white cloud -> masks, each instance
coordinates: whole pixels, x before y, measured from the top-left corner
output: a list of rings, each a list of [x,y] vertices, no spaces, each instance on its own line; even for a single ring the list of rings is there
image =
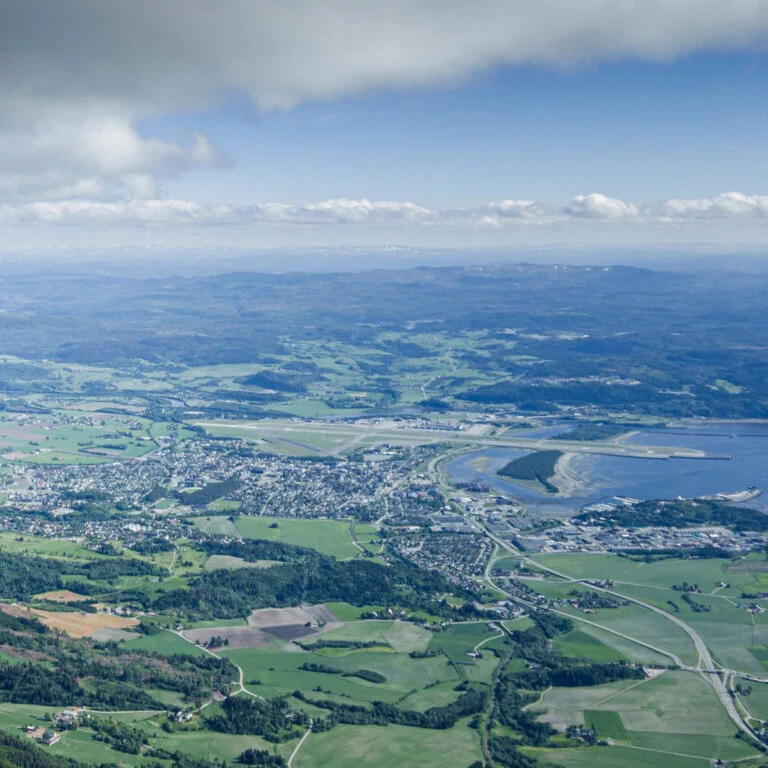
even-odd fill
[[[576,196],[562,208],[562,213],[571,217],[593,219],[618,219],[635,218],[640,214],[637,205],[597,193],[589,194]]]
[[[482,207],[482,210],[487,212],[489,217],[504,219],[508,218],[517,219],[533,219],[542,217],[544,214],[544,208],[538,203],[528,200],[506,200],[499,202],[495,202],[489,203]]]
[[[388,201],[374,202],[367,200],[332,199],[321,203],[306,205],[297,212],[299,218],[310,220],[340,222],[359,222],[366,221],[391,222],[406,222],[413,223],[430,220],[433,216],[433,212],[428,209],[409,202]]]
[[[228,93],[246,94],[260,109],[287,108],[306,100],[337,98],[381,88],[401,88],[455,82],[502,64],[560,66],[629,58],[663,61],[708,49],[740,50],[762,46],[768,41],[768,0],[528,0],[389,0],[382,2],[295,0],[132,0],[128,2],[95,0],[0,0],[0,74],[0,200],[64,199],[73,194],[104,200],[157,195],[157,183],[197,166],[223,163],[222,154],[202,135],[180,143],[141,135],[137,128],[146,118],[209,107]],[[386,217],[385,210],[366,213],[347,211],[348,216]],[[506,219],[517,214],[499,211],[487,215]],[[420,211],[394,215],[422,217]]]
[[[659,207],[660,215],[674,219],[706,219],[729,218],[746,218],[768,216],[768,195],[748,195],[736,192],[729,192],[710,198],[684,199],[672,199],[665,202]]]
[[[196,166],[221,166],[229,161],[203,134],[191,134],[183,144],[166,141],[155,137],[145,138],[124,118],[102,113],[75,115],[58,111],[50,119],[30,125],[23,123],[0,132],[0,196],[6,200],[87,198],[92,199],[107,199],[119,197],[155,197],[157,193],[157,178],[173,178]]]
[[[0,224],[6,226],[95,223],[134,226],[155,225],[192,226],[275,224],[297,226],[356,226],[382,230],[420,227],[498,230],[535,224],[540,226],[557,225],[570,221],[578,221],[593,228],[623,222],[642,227],[690,219],[724,219],[768,216],[768,197],[731,192],[712,198],[672,199],[655,206],[640,206],[597,193],[579,195],[566,204],[558,207],[531,201],[508,200],[459,209],[431,209],[409,201],[373,201],[366,199],[334,199],[301,205],[272,202],[241,205],[200,203],[186,200],[142,199],[101,201],[84,199],[52,200],[0,205]]]

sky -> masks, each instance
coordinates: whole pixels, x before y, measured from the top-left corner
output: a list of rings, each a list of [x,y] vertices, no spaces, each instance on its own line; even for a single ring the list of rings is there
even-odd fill
[[[0,0],[0,249],[227,246],[240,248],[376,246],[479,248],[611,248],[761,250],[768,246],[768,58],[768,0],[461,0],[391,0],[379,4],[350,0],[55,0]]]

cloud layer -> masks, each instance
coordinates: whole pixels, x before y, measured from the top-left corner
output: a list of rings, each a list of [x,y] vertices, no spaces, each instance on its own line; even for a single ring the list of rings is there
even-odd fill
[[[299,206],[275,202],[248,205],[206,204],[183,200],[143,199],[104,202],[81,199],[59,200],[0,206],[0,225],[15,226],[39,224],[174,225],[248,225],[268,223],[298,226],[319,225],[360,225],[379,228],[426,227],[459,227],[501,229],[512,226],[545,225],[577,220],[647,224],[730,219],[768,219],[768,196],[729,192],[712,198],[672,199],[657,204],[641,206],[597,193],[579,195],[564,205],[554,206],[528,200],[508,200],[487,203],[473,208],[451,209],[432,209],[407,201],[382,201],[335,199]]]
[[[455,82],[501,65],[541,65],[558,67],[629,58],[663,62],[701,50],[740,50],[764,46],[768,39],[768,0],[579,0],[390,0],[383,2],[292,0],[132,0],[128,2],[97,0],[0,0],[3,22],[0,26],[0,200],[11,202],[78,197],[109,201],[156,197],[158,183],[196,166],[226,164],[226,157],[202,134],[172,142],[142,135],[136,126],[149,117],[210,107],[233,93],[243,94],[261,109],[287,108],[307,100],[332,99],[380,88],[405,88]],[[622,218],[636,214],[605,199],[587,196],[573,201],[570,217]],[[485,213],[488,227],[513,218],[537,218],[540,212],[516,201]],[[386,218],[388,210],[347,205],[345,217]],[[302,217],[331,215],[322,208],[302,211]],[[417,209],[391,214],[419,218],[425,214]],[[125,203],[123,210],[159,210]],[[682,209],[671,206],[670,216],[679,216]],[[736,202],[716,203],[723,211]]]

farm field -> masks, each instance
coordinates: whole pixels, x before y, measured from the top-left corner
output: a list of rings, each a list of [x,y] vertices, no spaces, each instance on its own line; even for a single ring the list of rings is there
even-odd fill
[[[764,720],[768,720],[768,684],[764,684],[753,682],[743,683],[743,685],[751,687],[751,692],[749,696],[743,696],[739,699],[741,703],[753,717]]]
[[[639,606],[631,605],[610,609],[600,609],[586,618],[578,609],[564,609],[576,619],[587,618],[592,623],[623,634],[630,638],[647,643],[655,647],[675,654],[681,658],[684,663],[696,664],[695,648],[689,636],[680,628],[664,617]]]
[[[91,560],[104,559],[105,556],[91,550],[84,548],[80,542],[64,539],[45,538],[26,534],[22,535],[8,532],[0,532],[0,549],[6,552],[55,557],[70,557],[76,560]],[[126,556],[134,555],[129,551],[125,551]]]
[[[176,654],[203,655],[206,653],[203,649],[188,641],[171,631],[163,631],[152,635],[143,635],[134,640],[127,641],[123,646],[126,650],[133,649],[151,651],[168,655]]]
[[[620,652],[591,635],[576,628],[568,634],[555,638],[553,645],[566,656],[579,659],[586,659],[601,662],[608,662],[619,661],[626,658]]]
[[[41,610],[32,608],[28,611],[35,616],[46,626],[62,631],[74,638],[80,638],[93,635],[103,630],[113,629],[121,630],[129,629],[138,624],[137,620],[129,618],[100,613],[58,612]]]
[[[596,640],[602,645],[614,650],[621,657],[637,663],[650,664],[660,664],[665,665],[669,663],[669,657],[653,651],[645,647],[600,628],[580,622],[576,622],[577,631]]]
[[[468,653],[481,643],[485,643],[482,647],[487,648],[488,645],[499,633],[489,629],[486,622],[474,622],[451,626],[444,630],[433,634],[429,645],[430,649],[441,649],[448,658],[455,662],[465,662],[469,660]],[[489,639],[489,643],[484,642]]]
[[[271,647],[218,651],[243,668],[246,688],[265,697],[287,694],[295,690],[302,690],[311,699],[322,699],[328,694],[345,697],[345,701],[370,702],[378,700],[393,703],[413,690],[424,690],[424,701],[428,700],[434,684],[435,702],[445,697],[435,684],[445,682],[459,683],[459,679],[452,667],[440,656],[414,660],[405,653],[397,653],[390,650],[362,649],[340,655],[328,656],[313,652]],[[387,678],[385,683],[374,683],[357,677],[306,670],[301,668],[305,663],[331,667],[350,673],[363,669],[377,672]]]
[[[245,749],[252,748],[273,751],[273,745],[259,737],[225,734],[207,730],[182,732],[167,734],[157,728],[152,730],[158,734],[150,739],[150,745],[173,752],[180,751],[192,755],[196,758],[207,760],[225,760],[235,763],[238,757]],[[296,739],[276,745],[278,753],[287,758],[296,743]]]
[[[631,746],[710,759],[734,760],[751,755],[754,751],[743,742],[734,738],[734,727],[712,690],[701,677],[693,673],[678,671],[669,671],[639,683],[635,681],[592,688],[553,689],[545,693],[540,702],[531,709],[544,713],[541,718],[563,728],[566,724],[586,722],[598,726],[598,736],[631,741]],[[606,734],[599,732],[601,723]]]
[[[637,684],[636,680],[625,680],[597,686],[590,686],[567,688],[551,688],[543,693],[538,702],[532,704],[527,707],[530,711],[541,713],[539,719],[550,723],[555,727],[563,729],[570,724],[581,725],[585,724],[584,711],[600,709],[606,703],[615,698],[628,688]]]
[[[88,411],[56,408],[47,414],[36,414],[31,418],[14,417],[9,415],[0,418],[0,454],[6,462],[20,463],[65,464],[100,463],[119,457],[124,458],[137,457],[143,455],[156,447],[148,432],[149,421],[135,415],[126,416],[111,414],[90,415]]]
[[[359,549],[351,541],[348,521],[337,520],[297,519],[252,517],[238,517],[233,527],[228,518],[198,518],[194,521],[205,532],[239,536],[254,539],[263,539],[312,548],[324,554],[331,555],[340,559],[350,559],[361,554]],[[365,537],[374,526],[356,525],[357,536]]]
[[[765,561],[751,556],[735,562],[728,560],[668,560],[652,563],[639,563],[611,555],[555,555],[537,557],[538,561],[574,576],[584,574],[591,578],[601,573],[623,571],[625,580],[617,579],[613,591],[651,604],[686,621],[702,636],[716,660],[724,666],[753,674],[759,674],[765,671],[750,649],[765,647],[768,642],[768,617],[764,614],[752,615],[742,607],[747,601],[740,597],[742,590],[759,589]],[[697,605],[709,606],[709,612],[696,612],[682,598],[682,593],[671,588],[684,582],[697,585],[703,591],[690,596]],[[565,583],[528,581],[533,588],[549,594],[568,588]],[[657,634],[658,643],[645,636],[642,640],[677,653],[674,647],[661,641],[662,637]],[[609,612],[601,610],[598,623],[603,623]],[[646,612],[649,620],[657,625],[660,618]],[[732,581],[742,582],[738,590]],[[630,630],[620,630],[638,638]],[[717,586],[726,583],[728,587]],[[605,624],[615,629],[619,627]]]
[[[55,590],[35,595],[33,599],[51,602],[59,602],[63,603],[80,602],[84,600],[91,600],[88,596],[76,593],[69,590]]]
[[[227,570],[243,568],[268,568],[275,565],[281,565],[280,561],[268,560],[259,560],[254,562],[250,562],[238,557],[223,555],[212,555],[206,561],[204,567],[205,571],[222,570]]]
[[[525,750],[530,754],[540,757],[545,756],[555,764],[564,768],[657,768],[706,768],[711,765],[711,761],[698,757],[648,751],[628,746],[616,746],[612,747],[596,747],[562,750]]]
[[[322,635],[322,640],[338,640],[367,642],[376,641],[397,651],[403,653],[426,650],[434,636],[431,632],[410,622],[386,620],[365,620],[347,623]]]
[[[205,533],[216,535],[238,537],[242,536],[239,530],[229,517],[217,516],[212,516],[208,517],[200,517],[192,518],[192,520],[197,527]]]
[[[214,637],[222,637],[226,643],[225,648],[233,650],[246,648],[269,647],[276,644],[275,638],[264,632],[254,627],[224,627],[202,628],[187,630],[183,633],[185,638],[192,643],[201,643],[207,646]]]
[[[611,710],[588,710],[584,712],[584,717],[586,726],[594,730],[599,739],[610,739],[616,741],[629,741],[629,735],[624,726],[623,722],[619,713]]]
[[[360,768],[402,768],[406,766],[418,766],[422,768],[464,768],[482,757],[478,732],[468,727],[468,721],[463,720],[447,731],[423,729],[392,725],[386,727],[341,725],[328,732],[310,735],[300,751],[294,765],[298,768]]]
[[[272,751],[273,746],[259,737],[224,734],[207,730],[167,733],[160,728],[161,719],[154,717],[153,713],[145,713],[141,716],[131,719],[132,723],[149,734],[148,742],[152,746],[172,752],[180,751],[205,760],[223,759],[234,762],[243,751],[250,747]],[[109,763],[132,766],[143,764],[147,758],[143,755],[132,755],[113,750],[102,742],[93,740],[93,732],[84,726],[75,731],[65,732],[59,742],[51,747],[46,747],[51,753],[98,765]],[[293,750],[296,740],[277,745],[278,753],[287,756]]]
[[[610,554],[540,554],[533,557],[534,561],[575,578],[612,579],[617,582],[617,586],[630,585],[656,587],[670,589],[673,585],[685,582],[698,584],[703,593],[711,593],[717,589],[719,594],[738,598],[742,590],[753,591],[768,590],[768,562],[763,558],[753,555],[735,560],[719,559],[694,559],[688,560],[673,558],[650,563],[640,562]],[[719,583],[728,583],[730,587],[720,588]]]

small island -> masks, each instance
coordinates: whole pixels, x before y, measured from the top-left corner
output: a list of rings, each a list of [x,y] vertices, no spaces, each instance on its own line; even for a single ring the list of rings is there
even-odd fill
[[[550,481],[556,472],[557,463],[564,454],[560,451],[554,450],[544,450],[525,455],[509,462],[498,472],[499,475],[523,482],[534,482],[540,484],[549,493],[558,493],[559,489]]]

